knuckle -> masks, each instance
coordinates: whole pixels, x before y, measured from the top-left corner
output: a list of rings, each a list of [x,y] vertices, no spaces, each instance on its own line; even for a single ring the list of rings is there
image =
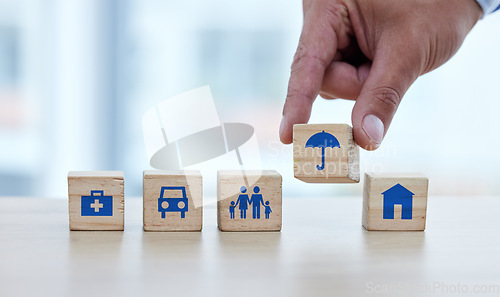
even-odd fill
[[[292,81],[289,84],[286,97],[286,102],[292,102],[292,100],[295,104],[299,104],[296,102],[305,101],[313,101],[312,94],[313,96],[314,90],[310,87],[306,87],[300,88],[297,84]]]
[[[286,102],[288,102],[292,100],[297,97],[298,97],[299,93],[297,88],[291,81],[288,87],[286,98]]]
[[[348,11],[347,7],[343,1],[330,1],[316,2],[307,1],[308,5],[305,11],[304,25],[293,60],[292,68],[298,65],[318,65],[325,68],[329,65],[329,61],[332,49],[324,47],[330,43],[325,40],[332,39],[338,39],[339,32],[344,32],[346,26],[345,21],[348,17]]]
[[[292,71],[294,67],[301,68],[307,65],[319,64],[320,67],[327,68],[328,64],[325,58],[320,55],[319,53],[315,53],[313,49],[309,47],[305,41],[300,37],[298,46],[293,60]]]
[[[376,89],[374,93],[374,97],[375,103],[376,106],[388,111],[392,112],[396,110],[398,107],[401,100],[401,96],[397,90],[391,87],[381,87],[377,89]]]

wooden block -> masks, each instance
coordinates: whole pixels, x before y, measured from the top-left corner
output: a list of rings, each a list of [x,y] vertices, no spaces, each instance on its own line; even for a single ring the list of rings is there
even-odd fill
[[[425,176],[418,174],[365,174],[363,201],[363,207],[362,224],[368,230],[390,230],[423,231],[425,228],[428,188],[428,180]]]
[[[202,177],[200,171],[162,170],[151,170],[143,172],[143,222],[145,231],[201,231],[202,227],[203,201],[202,200]]]
[[[352,128],[346,124],[295,124],[293,130],[294,177],[308,183],[358,183],[360,179],[359,166],[359,148],[355,143],[353,139]]]
[[[109,171],[75,171],[68,173],[69,224],[70,230],[124,230],[124,177],[123,172]]]
[[[282,224],[282,178],[280,174],[274,170],[254,171],[223,170],[218,172],[218,180],[217,184],[218,196],[217,202],[218,212],[218,226],[221,231],[280,231]],[[249,185],[247,181],[256,181]]]

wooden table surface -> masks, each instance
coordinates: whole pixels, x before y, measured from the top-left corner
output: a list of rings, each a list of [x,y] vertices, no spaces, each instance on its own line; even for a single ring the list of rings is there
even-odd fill
[[[142,231],[142,199],[126,198],[125,232],[98,232],[68,231],[67,200],[32,198],[0,198],[0,296],[272,296],[500,296],[500,197],[430,197],[428,205],[427,230],[423,232],[367,232],[361,226],[361,197],[307,198],[284,198],[283,205],[283,232],[257,233],[222,233],[216,228],[216,209],[214,204],[205,206],[203,231],[191,233],[147,233]]]

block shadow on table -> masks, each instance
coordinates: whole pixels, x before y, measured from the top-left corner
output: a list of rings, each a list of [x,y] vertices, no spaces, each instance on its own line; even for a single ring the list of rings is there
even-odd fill
[[[202,232],[144,232],[142,235],[142,248],[143,256],[148,258],[155,256],[162,258],[168,258],[170,257],[175,258],[184,257],[190,255],[194,256],[200,253],[202,238]]]
[[[362,232],[363,242],[365,249],[368,253],[387,253],[402,252],[400,253],[410,252],[414,255],[417,255],[423,252],[425,245],[425,232],[415,231],[367,231],[362,227],[359,228],[363,228]]]
[[[88,259],[97,260],[101,258],[105,259],[107,263],[118,261],[123,240],[123,231],[71,231],[69,234],[69,256],[73,259],[78,259],[85,261]]]
[[[239,257],[243,255],[246,258],[253,255],[260,255],[264,254],[269,257],[278,256],[280,250],[281,232],[218,232],[218,237],[217,235],[220,255],[227,257]]]
[[[364,260],[372,264],[366,267],[366,275],[360,278],[365,282],[365,286],[371,284],[375,284],[389,286],[397,286],[399,293],[408,293],[408,288],[424,288],[427,265],[425,249],[425,232],[413,231],[415,232],[399,231],[366,231],[363,227],[362,232],[363,256]]]

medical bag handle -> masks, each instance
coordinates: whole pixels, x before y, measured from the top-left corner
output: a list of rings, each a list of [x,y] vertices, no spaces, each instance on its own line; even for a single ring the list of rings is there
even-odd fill
[[[104,196],[104,191],[102,190],[92,190],[91,192],[91,196]],[[101,195],[96,195],[96,194],[100,194]]]

